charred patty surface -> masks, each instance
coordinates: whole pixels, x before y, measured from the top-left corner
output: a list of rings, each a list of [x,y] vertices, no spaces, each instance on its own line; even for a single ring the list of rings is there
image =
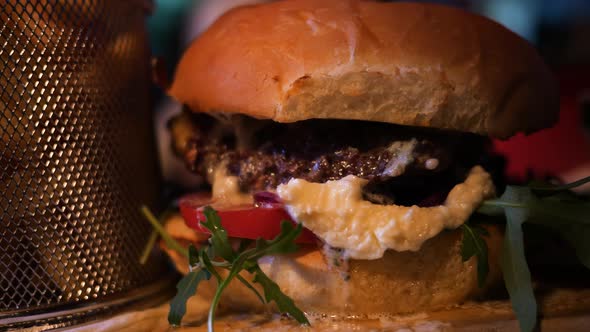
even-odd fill
[[[348,175],[353,175],[370,180],[376,195],[368,194],[368,199],[379,201],[384,191],[382,183],[396,183],[405,188],[412,182],[411,178],[419,178],[423,186],[449,187],[462,180],[466,171],[480,160],[486,141],[483,137],[472,134],[402,126],[372,122],[341,120],[310,120],[287,124],[258,120],[242,116],[218,119],[206,115],[185,113],[172,122],[171,128],[175,137],[177,152],[182,156],[193,171],[204,176],[220,165],[224,165],[229,175],[238,176],[241,190],[248,192],[272,189],[292,178],[299,178],[314,182],[322,182],[339,179]]]

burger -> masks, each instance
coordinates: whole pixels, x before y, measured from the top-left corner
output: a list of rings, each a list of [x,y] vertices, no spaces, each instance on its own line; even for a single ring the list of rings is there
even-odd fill
[[[203,182],[202,193],[180,201],[183,219],[175,218],[165,226],[173,237],[198,246],[207,242],[208,235],[198,220],[203,206],[210,205],[217,211],[230,239],[271,238],[279,233],[281,220],[287,219],[304,227],[295,253],[260,258],[260,267],[303,311],[355,315],[378,313],[396,314],[436,309],[458,304],[481,295],[499,280],[498,255],[504,228],[498,225],[485,226],[489,274],[479,283],[476,257],[462,259],[462,225],[478,222],[477,210],[484,200],[495,198],[504,188],[501,165],[490,151],[490,138],[505,139],[519,132],[528,133],[553,125],[558,115],[558,96],[552,74],[531,45],[504,27],[481,16],[450,7],[432,4],[329,0],[288,0],[234,9],[221,17],[188,47],[178,66],[168,94],[185,106],[183,112],[170,123],[176,153]],[[261,303],[243,284],[234,281],[221,301],[227,307],[257,309]],[[214,280],[200,285],[197,293],[208,297],[215,286]],[[188,266],[172,248],[164,247],[186,274]]]

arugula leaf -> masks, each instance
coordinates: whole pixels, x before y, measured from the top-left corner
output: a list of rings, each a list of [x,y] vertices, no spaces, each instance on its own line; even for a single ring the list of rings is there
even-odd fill
[[[590,176],[578,180],[568,184],[560,185],[554,185],[546,183],[540,183],[536,182],[529,184],[529,187],[533,192],[541,194],[546,193],[553,193],[572,189],[590,182]]]
[[[538,200],[529,188],[516,186],[507,186],[506,190],[499,199],[486,201],[478,212],[491,215],[497,215],[502,210],[507,220],[506,232],[501,255],[501,263],[505,284],[511,299],[513,309],[518,319],[522,331],[532,331],[536,325],[537,313],[537,307],[532,285],[530,273],[525,259],[522,225],[531,215],[540,213],[539,210],[546,210],[545,207],[539,209],[544,204],[538,204]]]
[[[563,238],[571,244],[574,249],[579,260],[583,265],[590,269],[590,226],[574,225],[568,228],[564,228],[559,230]]]
[[[146,206],[141,206],[140,210],[144,217],[149,221],[152,226],[160,235],[165,242],[168,247],[178,252],[183,256],[188,258],[188,251],[169,235],[157,219]]]
[[[216,310],[222,294],[225,289],[236,276],[243,269],[243,265],[247,258],[247,252],[244,252],[237,257],[232,264],[228,275],[225,279],[220,281],[217,288],[211,303],[208,316],[208,331],[213,332],[214,330],[214,322]]]
[[[253,282],[260,284],[263,288],[266,301],[274,301],[277,305],[278,308],[281,313],[287,313],[301,324],[310,325],[310,323],[303,312],[296,306],[293,300],[282,292],[277,284],[273,281],[257,266],[254,270],[255,275]]]
[[[199,254],[199,259],[201,266],[203,266],[214,275],[218,282],[220,284],[223,280],[221,276],[217,271],[214,266],[211,260],[212,254],[211,250],[205,250],[208,248],[202,248]],[[244,286],[248,288],[255,293],[255,294],[262,303],[266,303],[264,299],[260,293],[244,278],[238,274],[236,277]],[[228,266],[224,268],[229,268]]]
[[[250,239],[241,239],[239,245],[238,252],[242,252],[244,251],[252,245],[255,241]]]
[[[463,236],[461,248],[461,254],[463,262],[465,262],[475,255],[477,259],[478,284],[479,288],[484,286],[489,271],[488,256],[488,249],[487,244],[483,238],[483,236],[489,235],[486,229],[479,225],[473,225],[463,224],[461,227],[463,232]]]
[[[586,240],[590,237],[590,202],[585,201],[566,191],[577,186],[590,182],[590,176],[578,181],[560,186],[532,184],[528,187],[516,186],[507,186],[506,191],[499,199],[485,201],[477,212],[491,216],[506,215],[507,224],[501,260],[505,283],[511,299],[513,308],[523,331],[532,331],[536,324],[537,307],[532,286],[530,272],[526,263],[524,249],[522,225],[526,222],[541,224],[549,227],[561,234],[563,238],[573,246],[579,259],[586,267],[590,268],[590,241]]]
[[[267,302],[275,301],[281,313],[286,313],[293,317],[298,323],[309,325],[309,322],[301,310],[296,307],[293,300],[283,293],[277,284],[272,281],[261,269],[256,262],[259,258],[269,255],[292,253],[297,250],[294,240],[299,236],[302,231],[302,225],[298,224],[294,227],[292,223],[284,220],[281,224],[281,233],[272,240],[268,241],[263,239],[258,239],[254,249],[245,253],[248,258],[244,262],[246,266],[250,264],[247,270],[254,274],[254,283],[260,284],[264,290],[264,295]]]
[[[252,260],[256,260],[264,256],[278,254],[294,253],[298,248],[294,242],[302,231],[302,224],[299,223],[294,227],[292,223],[288,221],[282,221],[281,226],[281,233],[271,241],[260,238],[256,241],[256,245],[254,253],[247,259]]]
[[[196,248],[191,244],[190,244],[188,248],[188,254],[189,266],[191,269],[200,264],[201,264],[199,257],[200,254]]]
[[[293,242],[302,231],[302,225],[299,223],[295,229],[289,221],[283,221],[281,225],[281,233],[272,240],[257,239],[255,248],[248,249],[239,254],[232,263],[232,266],[227,277],[219,284],[212,301],[209,313],[208,322],[208,327],[212,332],[216,309],[222,293],[229,284],[233,278],[236,278],[241,270],[247,270],[254,273],[261,270],[257,263],[257,259],[267,255],[288,253],[296,251],[297,247]],[[295,306],[292,300],[282,293],[281,294],[292,302],[292,306],[283,306],[287,313],[291,314],[300,318],[301,311]],[[265,289],[265,297],[268,302],[269,300]],[[276,289],[272,289],[272,293],[276,294]],[[305,322],[309,323],[305,317]],[[254,282],[256,282],[256,273]]]
[[[257,297],[263,304],[267,304],[267,302],[258,291],[249,281],[244,278],[239,274],[235,276],[243,285],[249,289],[254,292]]]
[[[537,306],[532,285],[530,272],[527,265],[525,256],[522,226],[527,216],[524,210],[510,209],[506,209],[507,224],[505,237],[501,255],[501,263],[505,284],[511,299],[513,309],[519,321],[521,332],[533,331],[536,325],[537,319]]]
[[[226,231],[221,224],[221,220],[219,216],[215,210],[209,206],[206,206],[203,211],[206,221],[201,223],[211,232],[210,242],[215,251],[215,253],[224,259],[231,262],[235,258],[235,254],[230,244]]]
[[[186,312],[186,301],[195,294],[199,283],[203,280],[210,280],[210,273],[202,268],[197,271],[191,271],[181,279],[177,285],[177,293],[170,303],[170,309],[168,317],[169,323],[174,326],[180,326],[182,318]]]
[[[149,238],[145,246],[142,254],[139,261],[141,265],[145,265],[146,264],[150,254],[154,247],[158,238],[159,232],[154,229],[151,233]],[[164,220],[173,213],[174,213],[175,210],[171,208],[167,208],[164,212],[160,214],[158,219],[156,221],[160,220]]]
[[[268,255],[290,253],[296,251],[297,247],[294,242],[302,230],[302,225],[293,226],[291,222],[283,221],[281,225],[281,233],[272,240],[257,239],[255,248],[248,248],[252,242],[242,242],[238,252],[234,252],[218,215],[211,207],[205,207],[204,212],[206,221],[202,224],[211,231],[210,246],[204,246],[197,250],[194,246],[190,245],[187,250],[183,247],[169,235],[147,208],[143,206],[142,212],[169,247],[175,250],[188,259],[191,270],[177,285],[177,294],[171,302],[169,321],[171,325],[179,325],[186,311],[186,301],[195,294],[198,284],[203,280],[209,280],[212,274],[217,280],[218,285],[209,310],[208,327],[209,332],[214,332],[214,326],[215,313],[223,292],[234,278],[241,282],[249,289],[264,303],[272,300],[276,302],[281,312],[288,313],[300,323],[309,325],[309,322],[301,310],[296,307],[293,300],[280,291],[279,286],[267,277],[258,265],[257,260],[262,257]],[[253,285],[238,273],[245,270],[255,274],[253,282],[259,283],[263,288],[265,294],[264,298]],[[229,270],[228,276],[224,279],[215,268],[223,268]],[[212,260],[217,256],[222,257],[224,261]]]
[[[563,191],[589,182],[590,178],[586,178],[572,183],[561,186],[544,188],[545,193],[553,193],[549,196],[536,197],[533,190],[540,190],[541,187],[532,188],[512,186],[508,186],[504,195],[498,199],[485,201],[478,212],[489,215],[504,214],[506,209],[522,210],[526,212],[526,222],[541,224],[550,227],[560,234],[568,242],[573,246],[579,259],[586,267],[590,268],[590,244],[587,240],[590,233],[590,202],[581,199],[570,192]],[[520,192],[518,195],[510,194],[516,191]]]
[[[579,199],[574,199],[569,195],[564,195],[564,193],[556,193],[552,196],[541,198],[536,197],[529,188],[516,186],[508,186],[504,195],[498,199],[490,200],[485,201],[477,212],[488,215],[502,215],[505,209],[519,209],[527,212],[527,216],[528,222],[544,224],[548,226],[560,226],[557,224],[583,224],[590,225],[590,203]],[[518,192],[517,197],[513,194]]]
[[[174,326],[179,326],[186,311],[186,301],[195,294],[199,283],[203,280],[209,280],[211,275],[208,270],[198,269],[194,271],[191,271],[180,280],[177,285],[177,293],[170,303],[170,309],[168,317],[169,323]],[[199,263],[198,258],[198,253],[195,247],[190,244],[188,249],[184,248],[174,239],[168,234],[161,224],[146,206],[141,206],[141,212],[150,223],[154,229],[164,240],[167,246],[180,254],[189,260],[190,267],[191,269]]]
[[[157,231],[153,230],[150,235],[148,241],[145,246],[139,261],[141,265],[145,265],[146,264],[150,254],[153,249],[155,245],[159,235]]]
[[[590,227],[590,203],[584,203],[573,201],[565,201],[554,199],[533,199],[529,204],[530,222],[535,222],[550,225],[559,223],[568,224],[584,224]]]
[[[218,282],[222,282],[222,278],[221,276],[215,268],[210,258],[211,257],[209,250],[206,250],[209,248],[201,248],[198,252],[198,256],[197,258],[201,268],[205,269],[210,273],[216,278]]]

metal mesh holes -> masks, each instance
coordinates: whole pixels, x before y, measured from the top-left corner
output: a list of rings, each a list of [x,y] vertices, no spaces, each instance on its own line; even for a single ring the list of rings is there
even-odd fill
[[[154,204],[157,196],[157,170],[153,148],[148,93],[149,87],[147,42],[144,25],[146,10],[140,1],[26,0],[3,0],[0,5],[0,322],[19,322],[18,317],[36,312],[48,312],[98,302],[153,283],[165,273],[161,263],[153,259],[145,266],[139,265],[138,260],[151,228],[138,213],[140,204]]]

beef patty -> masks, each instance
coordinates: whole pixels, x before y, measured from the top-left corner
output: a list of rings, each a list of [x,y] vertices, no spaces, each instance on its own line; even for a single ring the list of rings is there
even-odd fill
[[[252,192],[273,189],[295,177],[313,182],[336,180],[351,174],[371,181],[366,190],[366,199],[383,204],[393,203],[394,191],[410,189],[420,197],[408,200],[408,204],[425,199],[432,201],[432,193],[447,192],[457,183],[462,181],[470,168],[483,160],[487,139],[479,135],[450,131],[402,126],[384,123],[344,120],[309,120],[286,124],[240,116],[217,118],[207,115],[186,111],[171,122],[170,126],[173,133],[177,153],[183,157],[190,169],[206,178],[219,165],[226,167],[227,173],[238,177],[241,191]]]

